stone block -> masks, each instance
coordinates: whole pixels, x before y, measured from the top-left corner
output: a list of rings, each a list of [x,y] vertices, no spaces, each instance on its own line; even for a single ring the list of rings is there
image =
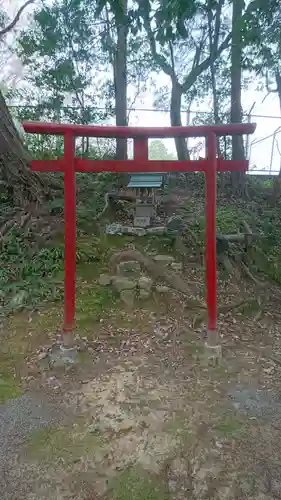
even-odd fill
[[[112,281],[112,277],[106,274],[101,274],[99,278],[99,284],[102,286],[108,286],[110,285]]]
[[[161,263],[165,265],[168,265],[174,262],[174,257],[170,255],[157,255],[154,257],[154,261]]]
[[[146,229],[138,227],[128,226],[123,226],[122,231],[123,234],[126,234],[134,236],[145,236],[146,234]]]
[[[150,292],[151,289],[153,284],[153,280],[151,278],[143,276],[139,280],[139,286],[141,290],[145,290]]]
[[[132,290],[136,288],[136,282],[125,277],[119,276],[117,276],[113,278],[113,282],[112,282],[115,289],[119,292],[121,292],[125,290]]]
[[[146,229],[147,234],[158,235],[164,235],[166,232],[166,228],[163,226],[156,226],[154,227],[150,227]]]
[[[138,261],[125,261],[120,263],[119,263],[117,269],[118,267],[118,274],[125,275],[123,274],[128,274],[140,272],[140,265]]]
[[[151,290],[141,289],[140,289],[139,293],[139,297],[142,299],[146,299],[150,297],[151,293]]]
[[[171,265],[171,267],[173,270],[178,272],[183,270],[183,264],[180,262],[172,262]]]
[[[121,291],[120,296],[121,300],[123,301],[125,305],[129,307],[133,307],[134,305],[135,298],[136,294],[136,291],[133,289],[125,289]]]
[[[122,235],[122,225],[118,223],[114,223],[106,225],[105,232],[106,234],[111,235]]]
[[[164,285],[156,285],[156,290],[157,292],[162,294],[167,293],[168,293],[170,289],[169,288],[168,286]]]

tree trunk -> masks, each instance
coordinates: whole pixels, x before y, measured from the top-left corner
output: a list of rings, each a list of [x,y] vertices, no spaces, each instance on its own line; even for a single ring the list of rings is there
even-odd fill
[[[171,126],[182,126],[181,115],[181,105],[182,89],[179,83],[174,79],[172,82],[172,87],[170,109],[170,118]],[[175,143],[177,154],[179,160],[184,160],[189,159],[189,155],[187,147],[186,139],[179,137],[175,138]]]
[[[122,0],[120,3],[120,9],[123,11],[117,17],[116,21],[117,27],[117,44],[114,61],[114,73],[115,95],[115,101],[116,123],[117,126],[127,126],[127,28],[127,0]],[[117,139],[116,150],[116,159],[127,159],[127,139]]]
[[[276,205],[276,204],[280,197],[281,191],[281,156],[280,158],[280,169],[278,175],[275,179],[275,180],[269,202],[272,206]],[[278,95],[280,112],[281,112],[281,77],[280,72],[276,69],[275,75],[276,87],[276,91]]]
[[[21,206],[28,202],[37,202],[41,201],[44,195],[44,183],[39,175],[29,169],[30,158],[22,143],[20,136],[15,126],[1,91],[0,92],[0,183],[1,191],[6,193],[10,201],[15,205]]]
[[[231,123],[242,123],[242,118],[241,92],[242,80],[242,49],[241,26],[241,21],[244,4],[244,0],[233,0],[232,23],[232,33],[231,56]],[[231,181],[233,193],[239,195],[244,194],[245,184],[245,174],[240,172],[231,172]],[[242,136],[234,135],[232,138],[232,160],[243,160],[245,156]]]

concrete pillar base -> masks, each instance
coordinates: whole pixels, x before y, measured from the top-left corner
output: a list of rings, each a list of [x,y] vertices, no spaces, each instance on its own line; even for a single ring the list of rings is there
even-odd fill
[[[63,345],[56,345],[49,354],[50,365],[54,367],[68,367],[71,365],[75,364],[77,361],[77,355],[78,351],[76,346],[71,347],[67,347]]]
[[[209,330],[208,329],[207,335],[207,339],[204,345],[204,357],[207,364],[213,366],[217,365],[220,361],[222,357],[222,347],[219,340],[219,335],[218,337],[217,331]]]

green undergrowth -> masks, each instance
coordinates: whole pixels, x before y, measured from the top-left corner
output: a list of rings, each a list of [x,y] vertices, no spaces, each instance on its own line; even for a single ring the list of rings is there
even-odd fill
[[[44,302],[60,301],[63,297],[64,253],[64,246],[63,239],[59,238],[50,246],[40,249],[31,247],[28,238],[14,230],[4,243],[0,257],[0,314],[4,315],[29,307],[35,307]],[[115,248],[119,249],[124,243],[117,239],[113,241],[112,237],[104,237],[98,238],[84,233],[77,238],[76,262],[77,266],[77,279],[94,279],[107,264],[109,255]]]
[[[248,224],[254,234],[259,236],[253,240],[252,246],[248,254],[248,264],[252,272],[264,275],[268,279],[281,285],[281,269],[280,265],[281,253],[281,205],[279,202],[275,207],[270,207],[263,201],[257,201],[238,202],[236,203],[218,202],[216,217],[217,227],[217,233],[226,235],[246,232],[243,223],[244,220]],[[197,218],[191,218],[189,225],[190,230],[195,234],[199,245],[204,248],[205,230],[205,214],[201,211]],[[239,251],[243,251],[245,246],[230,244],[230,255],[234,255]],[[194,202],[190,202],[187,208],[188,218],[194,211]]]

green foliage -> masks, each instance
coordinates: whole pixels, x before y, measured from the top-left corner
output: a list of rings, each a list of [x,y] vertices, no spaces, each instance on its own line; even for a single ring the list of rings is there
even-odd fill
[[[248,6],[246,10],[242,27],[242,31],[245,48],[244,68],[254,70],[258,75],[266,76],[267,82],[267,91],[273,89],[269,84],[271,79],[275,80],[276,74],[280,73],[281,68],[280,63],[281,38],[280,27],[280,3],[276,0],[268,0],[266,3],[261,0],[253,0]]]
[[[106,119],[109,114],[94,107],[103,102],[106,108],[112,104],[103,100],[105,93],[106,80],[99,80],[96,75],[101,66],[106,72],[106,59],[101,51],[101,47],[98,41],[100,33],[100,25],[95,21],[92,2],[88,0],[56,0],[52,4],[38,7],[35,12],[33,25],[22,31],[17,43],[17,53],[28,72],[27,81],[35,87],[35,94],[28,91],[19,94],[18,99],[25,100],[26,104],[33,104],[35,99],[44,111],[45,119],[81,123],[94,123]],[[72,107],[65,107],[66,99],[71,102]],[[32,109],[32,113],[40,114],[40,109]]]
[[[154,140],[150,142],[149,147],[149,159],[156,160],[175,160],[176,156],[172,153],[169,152],[163,141],[159,140]]]
[[[225,205],[223,206],[219,206],[217,210],[217,215],[216,219],[217,221],[217,232],[224,234],[232,234],[237,232],[240,226],[241,222],[245,216],[241,210],[234,205]]]
[[[49,247],[39,249],[33,246],[28,237],[23,235],[14,229],[10,233],[3,245],[0,260],[0,287],[1,293],[0,298],[3,312],[23,307],[28,304],[36,305],[44,300],[61,300],[63,292],[63,284],[62,280],[63,272],[63,261],[64,253],[63,244],[59,244]],[[89,263],[100,259],[96,246],[90,241],[81,244],[78,240],[76,257],[78,265]],[[17,300],[15,299],[22,294],[22,299]]]

